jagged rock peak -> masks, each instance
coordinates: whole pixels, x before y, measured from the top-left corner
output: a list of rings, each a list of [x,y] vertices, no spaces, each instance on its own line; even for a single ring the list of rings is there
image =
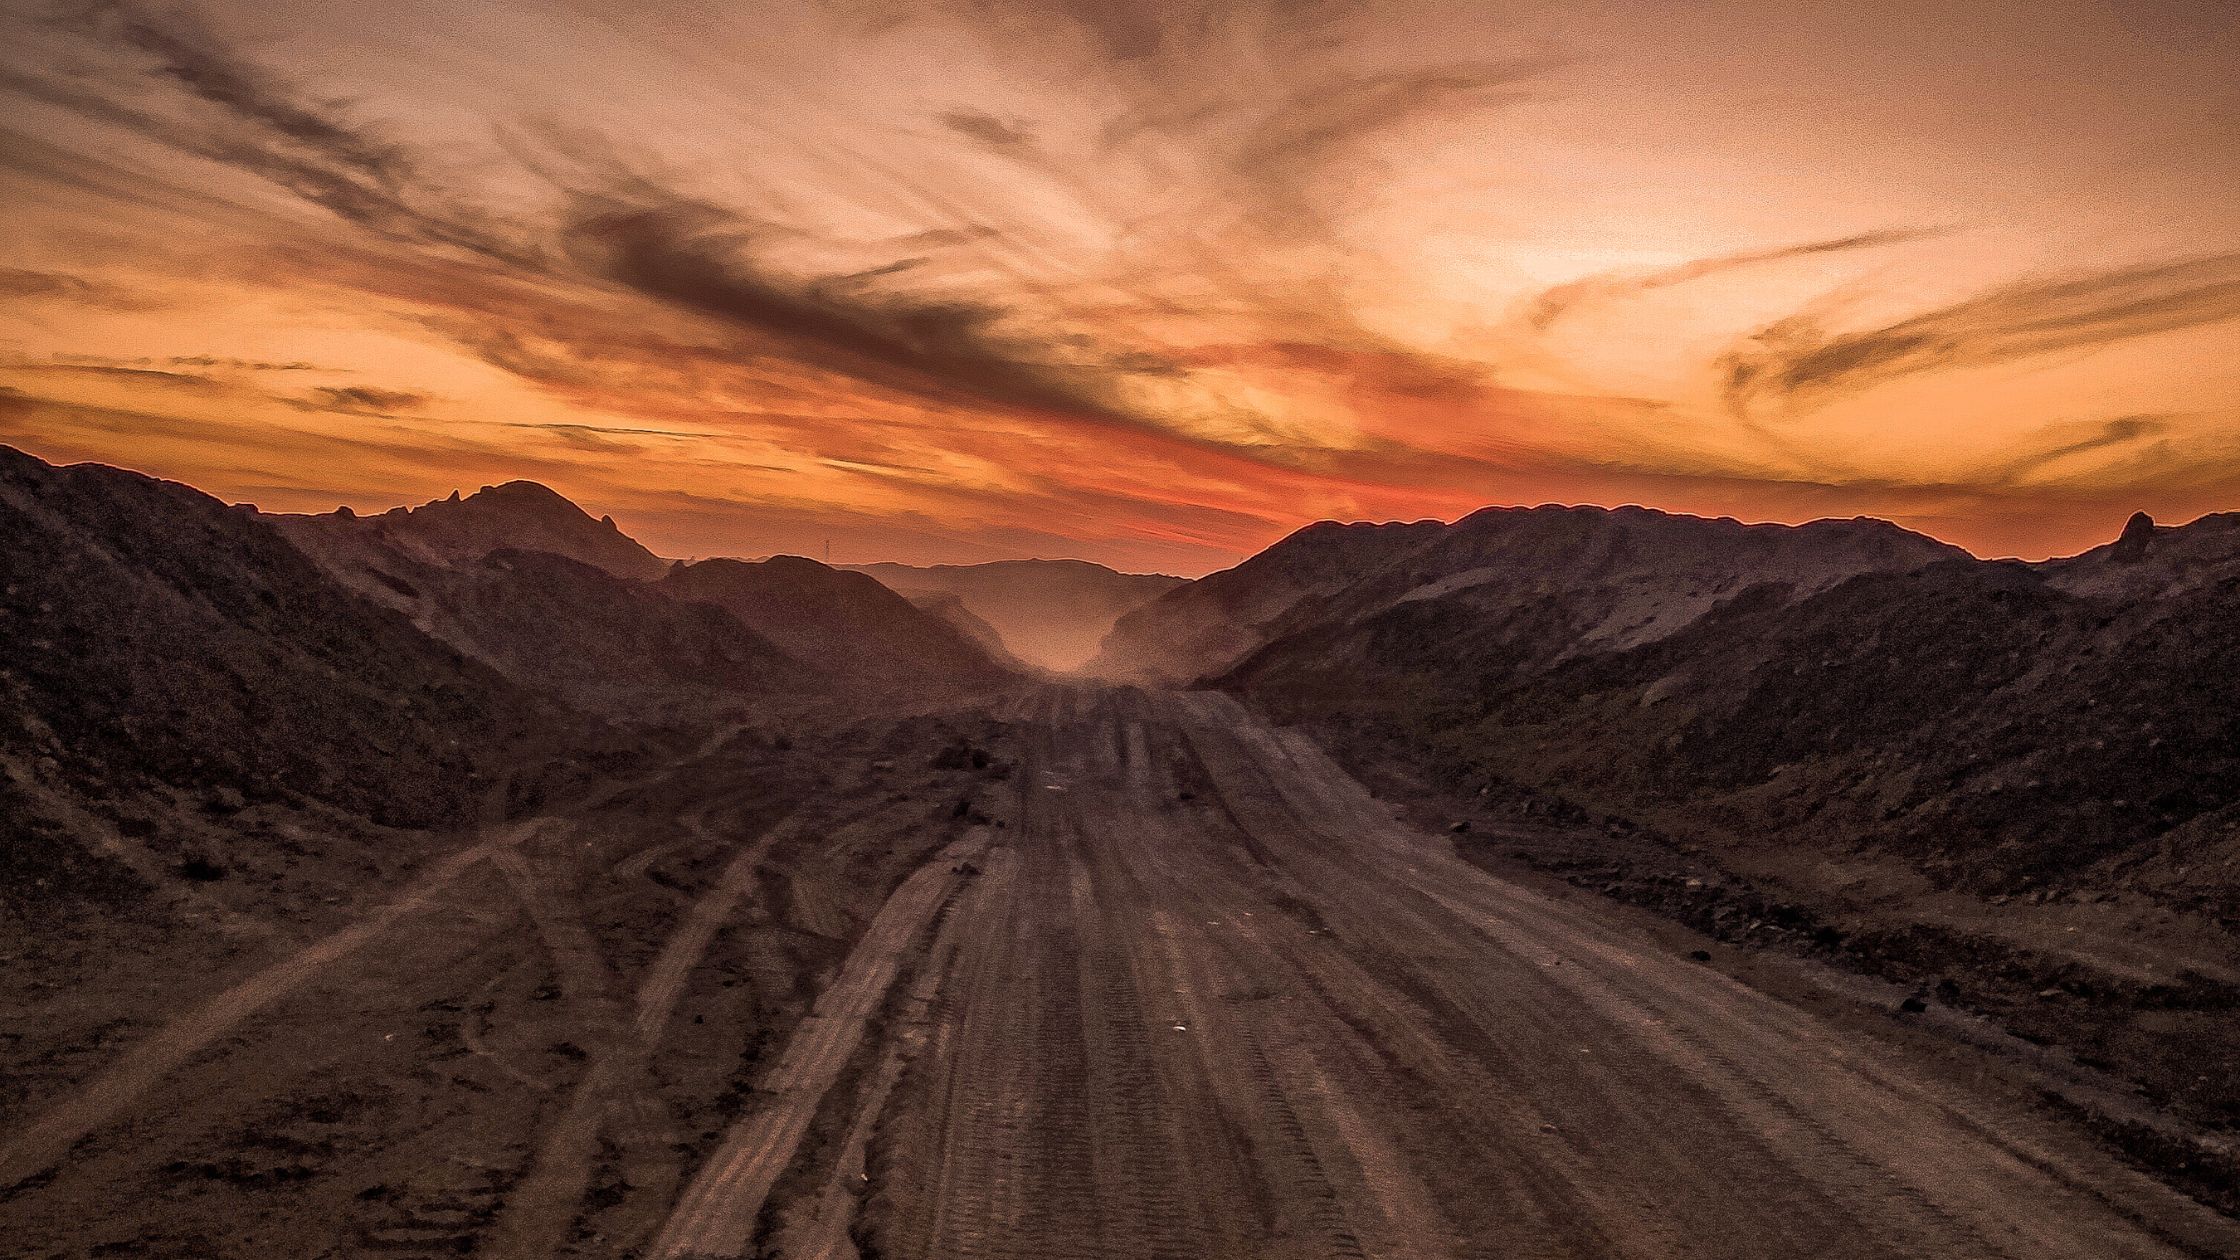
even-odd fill
[[[2144,557],[2157,531],[2157,527],[2151,516],[2143,511],[2137,511],[2130,517],[2116,543],[2112,558],[2121,562],[2134,562]]]

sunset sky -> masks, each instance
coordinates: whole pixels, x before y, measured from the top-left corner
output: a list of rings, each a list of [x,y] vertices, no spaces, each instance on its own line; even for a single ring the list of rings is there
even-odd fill
[[[0,1],[0,440],[53,460],[117,462],[273,510],[380,509],[516,476],[545,481],[669,555],[799,553],[920,562],[1062,555],[1189,574],[1224,566],[1312,519],[1452,517],[1489,503],[1629,503],[1763,521],[1878,514],[1993,556],[2064,554],[2110,538],[2133,509],[2174,520],[2240,506],[2240,7],[2229,0],[1919,4],[890,2],[90,4]]]

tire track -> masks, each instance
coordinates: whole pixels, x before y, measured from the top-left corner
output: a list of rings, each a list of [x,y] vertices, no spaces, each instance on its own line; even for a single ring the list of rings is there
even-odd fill
[[[1867,1256],[2166,1257],[2234,1233],[2173,1194],[2060,1141],[2034,1119],[1907,1072],[1887,1052],[1848,1044],[1813,1017],[1650,947],[1587,908],[1502,884],[1407,827],[1295,733],[1272,731],[1219,697],[1067,692],[1037,702],[1020,840],[1028,867],[999,962],[960,968],[977,979],[932,1097],[943,1171],[924,1188],[930,1229],[899,1228],[897,1254],[1079,1257],[1182,1253],[1243,1256]],[[1198,762],[1215,790],[1177,793],[1171,767]],[[1195,1156],[1210,1166],[1177,1183],[1158,1174]],[[1153,1025],[1172,1015],[1176,1035],[1151,1051]],[[1130,1122],[1148,1109],[1177,1123]]]
[[[852,1234],[868,1178],[867,1162],[868,1145],[908,1064],[927,1042],[927,1030],[941,989],[951,976],[970,924],[989,919],[995,907],[1008,898],[1017,856],[1007,848],[989,852],[982,873],[944,919],[926,964],[914,979],[897,1017],[898,1037],[886,1045],[876,1072],[856,1105],[852,1121],[818,1199],[782,1230],[777,1253],[802,1260],[860,1260]]]
[[[411,917],[428,910],[471,869],[518,850],[547,829],[566,822],[556,813],[499,824],[509,782],[502,777],[487,793],[481,809],[484,825],[475,842],[438,860],[412,878],[392,897],[354,922],[269,965],[170,1022],[0,1144],[0,1195],[49,1169],[86,1138],[119,1120],[155,1085],[255,1015],[301,989]],[[689,771],[721,749],[742,727],[733,724],[713,733],[689,756],[646,775],[616,780],[568,806],[571,816],[592,812],[631,791]]]
[[[775,823],[733,857],[712,887],[694,900],[640,978],[626,1023],[615,1003],[604,997],[604,963],[593,968],[580,961],[561,969],[597,993],[589,1026],[591,1063],[541,1144],[526,1177],[510,1196],[483,1253],[501,1260],[540,1260],[555,1253],[574,1220],[592,1176],[601,1132],[610,1131],[632,1166],[625,1170],[626,1181],[636,1187],[674,1178],[674,1165],[667,1157],[650,1155],[674,1136],[669,1111],[643,1089],[647,1069],[689,979],[717,935],[756,886],[758,872],[774,846],[798,830],[793,817]],[[591,949],[586,931],[548,927],[554,913],[547,908],[537,920],[549,939],[557,929],[571,958]],[[681,819],[691,837],[658,850],[716,840],[702,810]]]
[[[1360,890],[1351,905],[1383,900],[1387,922],[1456,942],[1479,940],[1512,958],[1543,957],[1538,1000],[1517,992],[1483,992],[1468,972],[1445,978],[1419,970],[1419,984],[1452,995],[1468,1021],[1499,1042],[1499,1024],[1523,1016],[1545,1029],[1518,1049],[1549,1066],[1540,1093],[1559,1099],[1590,1080],[1680,1109],[1663,1117],[1613,1108],[1608,1116],[1641,1136],[1618,1162],[1606,1151],[1571,1173],[1611,1184],[1629,1162],[1694,1172],[1698,1194],[1724,1182],[1732,1206],[1688,1230],[1681,1242],[1700,1239],[1717,1219],[1736,1226],[1769,1212],[1731,1175],[1757,1164],[1795,1211],[1814,1201],[1834,1206],[1862,1228],[1827,1239],[1838,1254],[2167,1255],[2175,1238],[2234,1234],[2161,1188],[2112,1165],[2089,1177],[2053,1156],[2030,1116],[1981,1119],[1981,1104],[1961,1104],[1867,1049],[1838,1042],[1810,1016],[1656,951],[1645,953],[1589,911],[1501,883],[1454,858],[1449,847],[1405,828],[1297,733],[1273,731],[1233,712],[1225,700],[1187,699],[1194,735],[1259,750],[1222,768],[1261,779],[1238,789],[1247,797],[1277,801],[1290,813],[1280,831],[1312,838],[1284,859]],[[1616,1034],[1569,1071],[1538,1051],[1555,1039],[1583,1039],[1589,1020]],[[2138,1230],[2136,1209],[2109,1212],[2102,1184],[2122,1185],[2127,1200],[2159,1203],[2154,1216],[2176,1229]]]
[[[513,849],[550,822],[539,818],[507,825],[490,838],[442,859],[410,882],[402,893],[354,923],[261,970],[170,1023],[91,1079],[85,1086],[0,1145],[0,1190],[15,1186],[60,1161],[79,1141],[116,1120],[162,1079],[255,1014],[306,985],[333,965],[366,947],[403,920],[426,909],[467,871]]]
[[[913,873],[884,904],[810,1014],[803,1019],[763,1086],[764,1106],[735,1125],[717,1153],[692,1181],[648,1252],[664,1257],[734,1257],[746,1255],[768,1194],[793,1157],[826,1094],[850,1058],[892,982],[904,953],[960,882],[957,866],[982,852],[985,838],[974,836],[947,846],[935,860]]]

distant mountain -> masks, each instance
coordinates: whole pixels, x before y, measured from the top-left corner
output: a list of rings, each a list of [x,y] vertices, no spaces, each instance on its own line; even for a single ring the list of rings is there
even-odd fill
[[[890,563],[844,566],[871,575],[905,596],[952,595],[972,614],[994,629],[1010,653],[1034,666],[1059,672],[1079,668],[1096,654],[1099,644],[1120,617],[1184,583],[1184,579],[1161,575],[1128,574],[1086,561],[1029,559],[966,565],[912,566]]]
[[[834,678],[859,684],[886,685],[919,682],[934,686],[990,683],[1009,675],[991,655],[950,622],[915,605],[867,574],[838,570],[801,557],[779,556],[760,561],[716,559],[674,565],[655,587],[672,598],[713,604],[770,640],[791,657]]]
[[[1005,669],[1022,674],[1031,672],[1033,667],[1011,654],[1000,634],[988,623],[973,613],[957,596],[943,592],[927,592],[908,597],[913,604],[950,625]]]
[[[1551,658],[1593,647],[1624,647],[1676,633],[1723,600],[1751,586],[1777,582],[1797,598],[1863,572],[1901,571],[1966,553],[1879,520],[1825,521],[1794,527],[1676,516],[1643,508],[1489,508],[1451,524],[1318,524],[1304,528],[1236,567],[1175,589],[1120,620],[1090,668],[1094,673],[1175,683],[1223,673],[1279,638],[1317,639],[1340,657],[1353,650],[1352,632],[1395,609],[1400,621],[1445,613],[1503,625],[1509,647]]]
[[[800,688],[815,681],[802,665],[722,609],[709,604],[670,599],[649,584],[619,579],[588,565],[546,552],[495,551],[461,573],[445,597],[447,619],[470,635],[470,654],[489,660],[510,676],[577,696],[633,695],[677,698],[700,692],[744,697]]]
[[[473,545],[461,544],[439,514],[434,530],[418,524],[441,503],[405,516],[356,517],[340,514],[268,518],[333,576],[368,599],[403,612],[420,629],[529,687],[587,711],[639,714],[722,707],[746,698],[812,686],[818,677],[735,617],[709,604],[673,599],[651,582],[627,578],[576,557],[533,549],[531,543],[546,542],[623,559],[636,543],[593,522],[561,498],[565,511],[553,508],[541,490],[498,500],[538,504],[538,511],[522,520],[519,542],[508,542],[496,530],[510,518],[485,514],[476,521]],[[539,526],[573,519],[579,522],[563,531]],[[429,546],[429,536],[451,539],[453,545]],[[456,506],[476,503],[494,492],[485,492]]]
[[[313,519],[334,529],[353,528],[387,549],[426,563],[449,564],[474,561],[498,550],[537,551],[563,556],[622,578],[651,581],[663,576],[667,564],[620,530],[611,517],[594,518],[559,493],[532,481],[514,481],[484,488],[463,498],[458,494],[414,508],[397,508],[375,516],[359,517],[345,509]]]
[[[13,771],[95,804],[149,793],[239,807],[260,802],[318,804],[392,826],[443,827],[464,817],[495,757],[546,714],[496,673],[416,631],[403,617],[353,596],[254,515],[179,485],[93,464],[59,468],[0,446],[0,751]]]
[[[1937,882],[1989,892],[2143,879],[2174,900],[2240,912],[2240,669],[2240,519],[2216,516],[2177,530],[2138,521],[2112,546],[2046,565],[1979,561],[1888,526],[1846,521],[1775,531],[1636,513],[1478,524],[1492,536],[1473,543],[1438,534],[1314,608],[1282,616],[1266,642],[1216,680],[1282,715],[1385,742],[1441,783],[1493,795],[1540,792],[1692,834],[1827,854],[1866,848],[1899,855]],[[1455,548],[1475,558],[1456,580]]]
[[[1227,669],[1267,641],[1270,627],[1292,609],[1338,593],[1366,572],[1402,556],[1443,525],[1433,521],[1410,524],[1343,524],[1324,522],[1304,528],[1234,567],[1179,586],[1120,618],[1085,669],[1097,675],[1153,682],[1183,682]]]

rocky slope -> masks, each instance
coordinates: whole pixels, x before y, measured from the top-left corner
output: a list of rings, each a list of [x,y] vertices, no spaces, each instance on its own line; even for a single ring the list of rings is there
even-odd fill
[[[1181,587],[1120,620],[1091,669],[1111,676],[1170,682],[1218,675],[1276,640],[1325,643],[1339,662],[1355,647],[1352,630],[1392,610],[1502,623],[1508,647],[1547,661],[1575,652],[1647,642],[1677,632],[1741,589],[1776,582],[1798,597],[1863,572],[1910,569],[1963,552],[1879,521],[1823,521],[1800,527],[1745,525],[1638,509],[1543,508],[1483,510],[1451,525],[1434,522],[1383,525],[1322,523],[1303,529],[1235,568]]]
[[[1063,672],[1079,668],[1097,654],[1100,643],[1121,617],[1185,583],[1172,576],[1123,573],[1086,561],[1030,559],[967,565],[914,566],[886,563],[846,567],[870,574],[906,597],[947,596],[955,598],[964,609],[993,628],[1011,654],[1038,668]]]
[[[790,657],[843,683],[874,686],[920,683],[930,686],[972,686],[1002,681],[1009,673],[957,626],[922,609],[868,575],[834,569],[804,557],[780,556],[760,561],[716,559],[674,565],[654,588],[672,598],[715,605],[774,643]]]
[[[1085,671],[1099,676],[1142,682],[1182,682],[1226,669],[1266,642],[1272,625],[1293,608],[1314,603],[1344,589],[1360,575],[1406,554],[1443,526],[1434,521],[1409,524],[1343,524],[1323,522],[1302,529],[1234,567],[1179,586],[1118,619]]]
[[[573,502],[539,483],[518,480],[481,489],[469,497],[458,494],[415,508],[397,508],[373,517],[357,517],[346,509],[314,519],[332,530],[355,529],[383,546],[428,563],[445,564],[476,560],[496,550],[538,551],[563,556],[624,579],[649,580],[660,578],[667,564],[620,530],[611,517],[593,518]]]
[[[2240,953],[2240,609],[2240,517],[2218,516],[2173,529],[2137,518],[2117,543],[2040,566],[1954,557],[1829,579],[1864,555],[1919,553],[1848,526],[1834,552],[1798,557],[1812,530],[1786,537],[1762,580],[1692,564],[1673,538],[1633,544],[1691,575],[1676,586],[1647,575],[1615,582],[1563,545],[1519,555],[1520,571],[1395,602],[1382,592],[1336,592],[1215,681],[1276,716],[1304,723],[1343,758],[1454,829],[1458,852],[1509,875],[1523,870],[1657,910],[1742,949],[1799,953],[1910,991],[1897,1011],[1933,1020],[1945,1006],[1966,1014],[1946,1026],[2005,1037],[2109,1092],[2072,1106],[2130,1157],[2227,1206],[2240,1202],[2228,1137],[2240,1123]],[[1663,589],[1649,610],[1680,610],[1642,628],[1641,591]],[[2147,1100],[2156,1118],[2144,1121],[2110,1098]],[[1367,579],[1394,588],[1418,574],[1395,568]],[[1549,585],[1541,561],[1571,576]]]
[[[842,722],[867,685],[944,689],[1000,683],[1013,676],[961,630],[867,578],[802,561],[659,567],[660,581],[640,579],[650,553],[547,490],[521,483],[382,517],[271,517],[140,475],[91,464],[64,468],[0,447],[0,717],[0,910],[74,919],[150,909],[147,924],[238,914],[256,920],[283,904],[317,916],[358,879],[388,879],[454,834],[688,746],[741,719],[786,731],[812,708]]]
[[[2182,527],[2160,526],[2142,512],[2133,516],[2118,540],[2070,558],[2049,561],[2037,566],[2055,588],[2080,597],[2113,600],[2159,599],[2229,585],[2240,573],[2240,511],[2208,515]]]
[[[2240,914],[2233,822],[2240,799],[2240,674],[2228,666],[2240,646],[2240,533],[2223,517],[2172,531],[2137,525],[2122,544],[2044,566],[1947,557],[1884,528],[1851,523],[1742,537],[1717,558],[1693,560],[1704,524],[1640,515],[1612,535],[1514,552],[1508,567],[1458,588],[1436,580],[1390,599],[1432,549],[1334,599],[1336,609],[1270,641],[1220,680],[1292,715],[1381,728],[1452,782],[1559,793],[1620,815],[1656,815],[1673,825],[1837,851],[1869,850],[1900,856],[1938,882],[1993,895],[2124,880],[2159,862],[2166,895]]]
[[[1011,653],[1003,638],[991,624],[974,614],[957,595],[940,592],[925,592],[907,597],[911,603],[954,628],[1005,670],[1024,675],[1033,673],[1035,668]]]
[[[376,827],[449,828],[468,819],[502,758],[549,719],[544,707],[496,674],[415,630],[404,618],[351,595],[259,519],[185,487],[94,464],[58,468],[7,447],[0,453],[0,675],[0,771],[10,803],[0,838],[9,898],[120,888],[135,881],[101,854],[138,853],[140,869],[176,859],[208,879],[224,867],[166,851],[200,819],[281,813],[355,818]]]
[[[517,493],[489,501],[489,491],[464,503],[486,502],[476,524],[476,539],[505,545],[483,553],[461,545],[431,548],[410,522],[434,509],[362,518],[338,514],[268,518],[333,576],[367,599],[401,611],[419,628],[530,688],[588,712],[635,715],[722,708],[752,698],[814,687],[818,677],[730,614],[709,604],[670,598],[651,582],[625,577],[580,558],[606,530],[568,504],[566,513],[552,510],[540,486],[537,494]],[[571,512],[592,528],[557,537],[540,520],[565,519]],[[537,541],[569,546],[576,556],[534,549]]]

